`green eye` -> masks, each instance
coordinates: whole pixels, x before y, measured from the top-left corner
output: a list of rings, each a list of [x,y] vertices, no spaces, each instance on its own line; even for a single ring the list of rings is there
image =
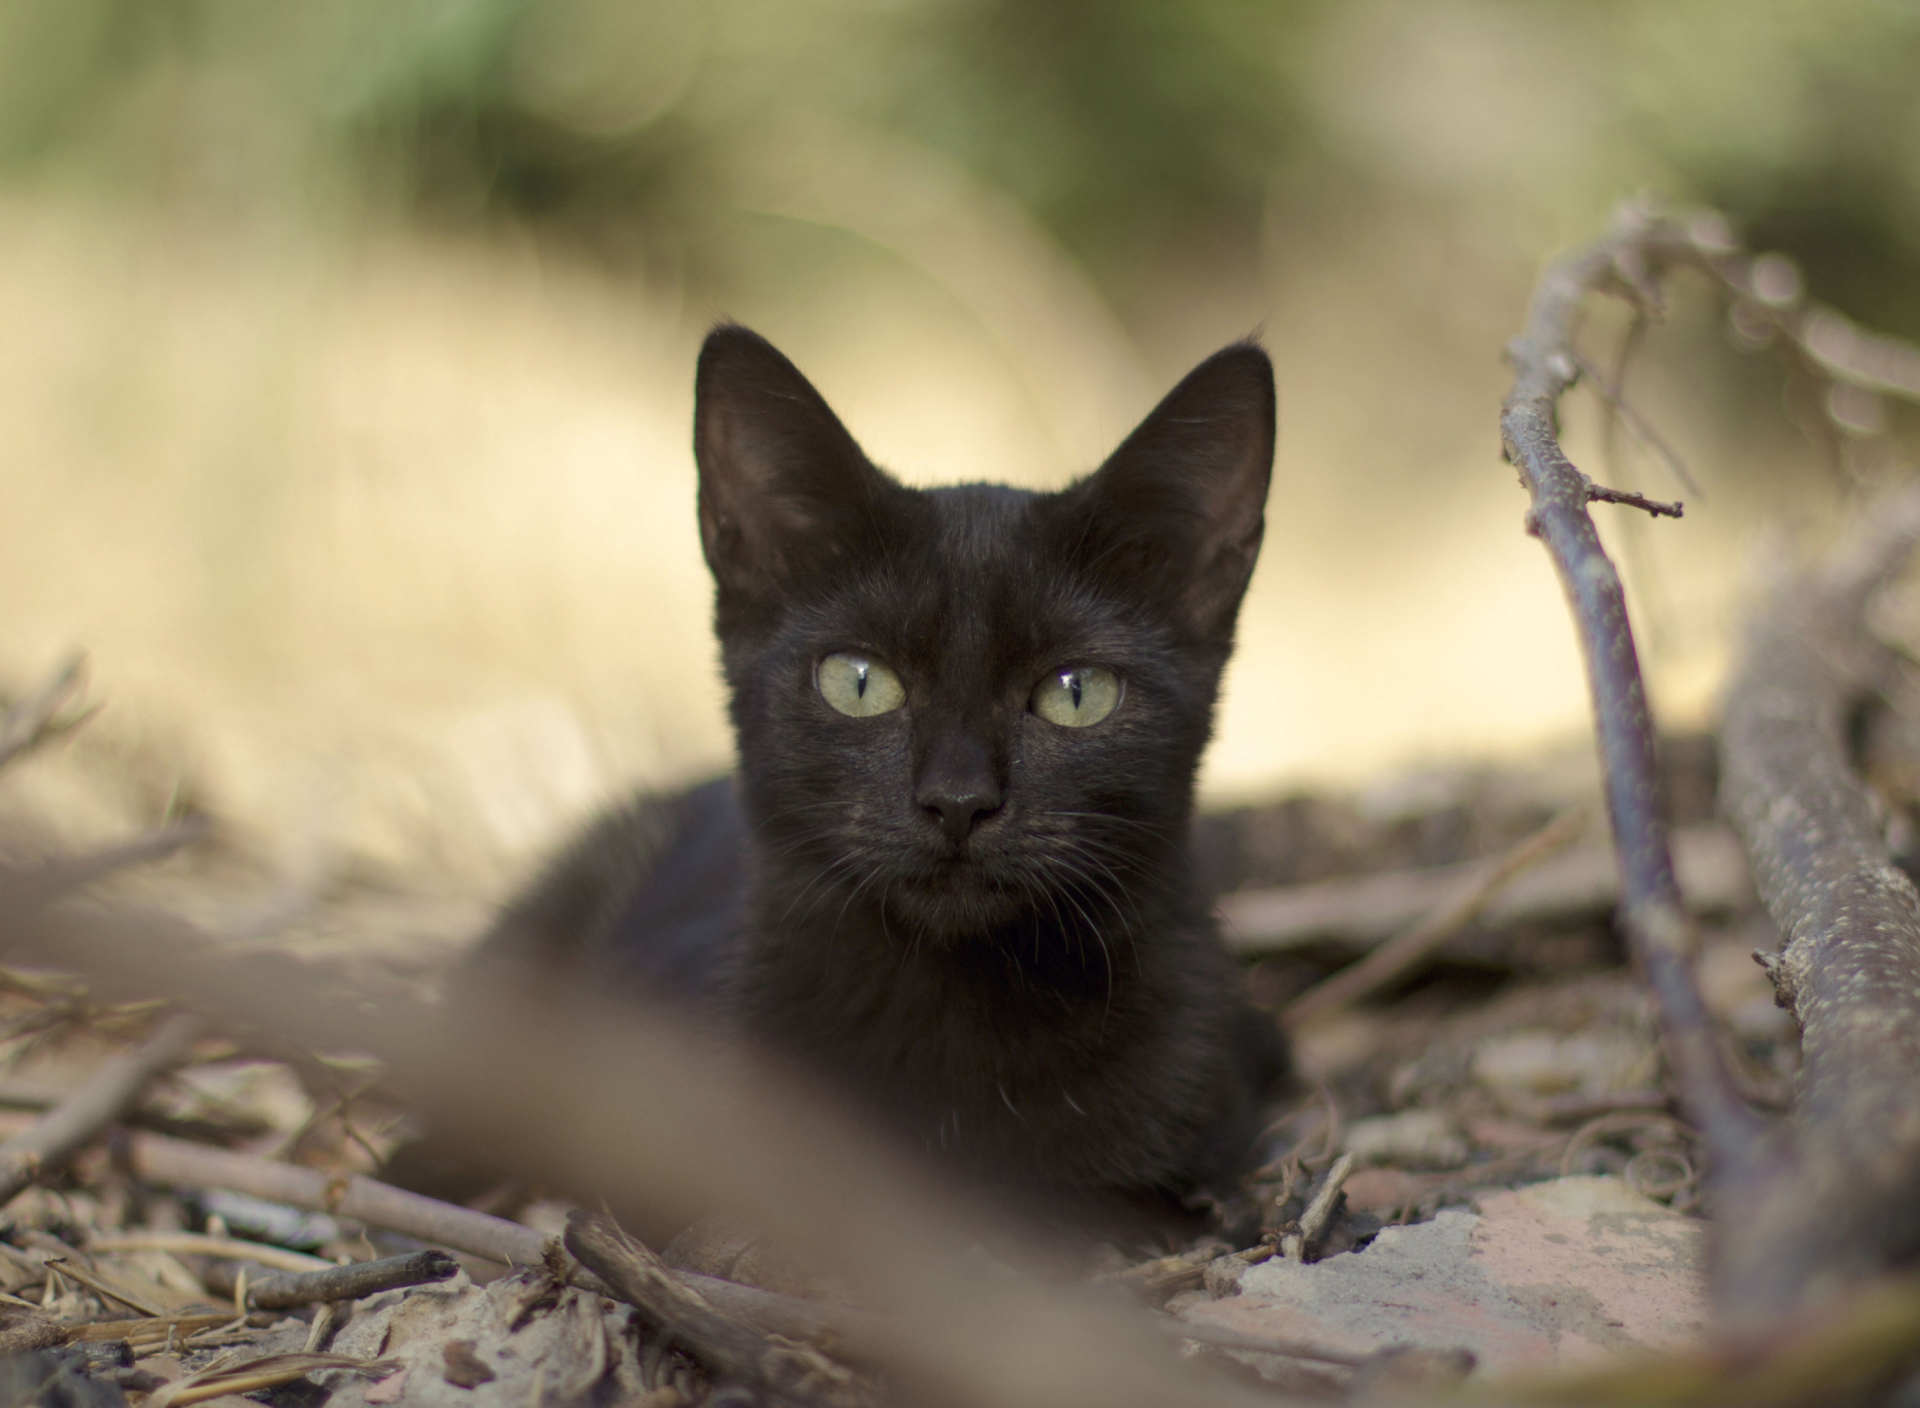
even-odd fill
[[[1066,727],[1083,727],[1101,722],[1115,710],[1122,696],[1122,681],[1113,671],[1099,666],[1080,666],[1059,671],[1043,679],[1034,690],[1029,703],[1034,712],[1049,722]]]
[[[896,674],[885,664],[854,652],[836,652],[824,658],[817,667],[816,682],[820,693],[833,708],[846,715],[864,717],[889,713],[905,703],[904,687]]]

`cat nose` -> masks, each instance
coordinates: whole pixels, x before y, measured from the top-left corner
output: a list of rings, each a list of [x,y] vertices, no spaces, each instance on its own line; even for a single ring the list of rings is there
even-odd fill
[[[981,740],[957,729],[934,742],[920,768],[914,799],[928,819],[936,823],[953,845],[964,841],[982,820],[1001,808],[1003,797],[989,750]]]
[[[948,838],[955,843],[965,840],[981,820],[999,809],[1002,800],[997,790],[976,786],[970,789],[959,787],[936,787],[924,789],[916,799],[928,815],[939,824]]]

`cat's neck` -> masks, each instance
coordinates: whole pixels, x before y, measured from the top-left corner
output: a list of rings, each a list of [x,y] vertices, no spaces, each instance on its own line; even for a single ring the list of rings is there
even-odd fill
[[[941,960],[945,953],[1000,954],[1035,980],[1075,985],[1087,974],[1109,970],[1116,945],[1131,951],[1206,912],[1206,901],[1184,847],[1172,847],[1148,864],[1135,864],[1108,885],[1034,887],[1014,913],[971,924],[962,916],[931,924],[916,916],[910,906],[893,903],[886,887],[855,883],[823,888],[814,869],[755,864],[750,883],[751,947],[769,953],[812,952],[841,939],[903,954],[902,961]]]
[[[1205,900],[1183,863],[1137,880],[1116,899],[1088,892],[1042,892],[1021,913],[987,928],[929,932],[886,906],[881,896],[860,893],[822,898],[798,877],[762,875],[754,889],[744,956],[749,1002],[756,991],[785,1011],[762,1014],[795,1032],[857,1026],[871,1036],[886,1026],[907,1040],[921,1023],[990,1049],[1018,1043],[1039,1030],[1090,1029],[1118,1038],[1114,1012],[1139,1013],[1168,1001],[1167,969],[1208,935]]]
[[[1176,1176],[1167,1151],[1187,1147],[1193,1122],[1218,1101],[1228,1078],[1216,1052],[1191,1060],[1226,1028],[1232,988],[1198,888],[1177,873],[1128,890],[1126,904],[1078,915],[1060,894],[1041,896],[1027,912],[987,933],[931,935],[910,933],[872,897],[858,895],[799,914],[787,886],[765,883],[756,891],[739,980],[739,1017],[754,1040],[821,1078],[931,1157],[988,1180],[1011,1178],[1016,1186],[1158,1186]]]

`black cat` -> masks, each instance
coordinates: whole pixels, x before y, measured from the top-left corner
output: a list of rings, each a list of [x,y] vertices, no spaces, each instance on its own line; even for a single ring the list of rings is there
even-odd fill
[[[591,829],[498,921],[478,964],[701,997],[744,1036],[844,1093],[884,1127],[975,1183],[1051,1208],[1163,1205],[1229,1180],[1248,1152],[1261,1095],[1284,1071],[1284,1051],[1272,1023],[1247,1005],[1187,853],[1194,777],[1262,531],[1276,417],[1270,362],[1255,344],[1227,347],[1185,378],[1097,472],[1056,494],[985,485],[909,490],[873,466],[813,387],[774,347],[741,326],[719,326],[704,343],[697,376],[699,515],[738,747],[738,778],[634,806]]]

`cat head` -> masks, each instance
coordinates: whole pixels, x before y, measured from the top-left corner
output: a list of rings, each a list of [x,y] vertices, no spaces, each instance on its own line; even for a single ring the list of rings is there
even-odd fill
[[[709,335],[698,364],[695,435],[702,544],[716,583],[716,618],[740,755],[740,780],[769,883],[804,877],[829,915],[860,893],[915,933],[955,936],[1043,918],[1068,928],[1118,911],[1183,845],[1194,780],[1241,599],[1258,554],[1274,443],[1275,407],[1270,360],[1251,342],[1230,346],[1193,370],[1094,473],[1051,495],[989,485],[910,490],[873,465],[815,389],[780,352],[748,329],[724,325]]]

